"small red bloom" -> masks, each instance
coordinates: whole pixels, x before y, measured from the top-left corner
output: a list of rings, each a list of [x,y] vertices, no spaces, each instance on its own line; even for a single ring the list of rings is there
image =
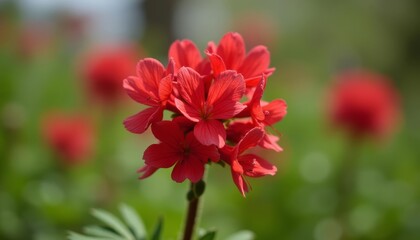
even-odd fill
[[[123,95],[123,92],[121,86],[123,79],[134,72],[133,67],[137,61],[133,50],[129,48],[106,48],[104,49],[98,49],[90,53],[86,60],[84,61],[83,72],[83,76],[89,97],[95,101],[105,104],[106,106],[117,103]]]
[[[166,70],[160,62],[151,58],[147,58],[140,61],[137,65],[137,77],[132,76],[124,80],[123,86],[131,98],[139,103],[149,106],[150,107],[134,115],[127,118],[124,122],[124,126],[131,132],[140,134],[147,130],[147,129],[151,123],[161,121],[163,117],[163,112],[170,97],[172,92],[172,75],[169,70]],[[171,64],[169,64],[167,69],[170,69]]]
[[[382,137],[388,134],[393,130],[400,115],[400,107],[398,94],[396,90],[385,77],[379,75],[374,73],[358,71],[344,73],[338,76],[338,80],[332,88],[329,103],[329,114],[333,123],[338,126],[347,129],[353,136],[370,135],[378,137]]]
[[[227,162],[231,167],[231,171],[234,182],[244,197],[245,193],[249,191],[249,187],[245,178],[245,176],[252,177],[261,177],[267,175],[273,175],[277,172],[277,168],[273,165],[264,159],[254,154],[242,154],[247,150],[251,148],[256,146],[260,141],[264,134],[263,130],[259,128],[254,128],[247,132],[244,136],[238,143],[235,147],[226,146],[221,150],[222,152],[221,156],[223,160]]]
[[[212,42],[210,42],[207,51],[209,55],[213,70],[217,76],[219,72],[226,69],[231,70],[235,70],[243,75],[247,87],[255,87],[258,83],[262,74],[271,75],[275,68],[269,68],[270,60],[270,54],[266,47],[261,45],[254,47],[246,54],[245,45],[243,38],[239,33],[232,33],[232,32],[224,35],[220,41],[219,45],[217,46]]]
[[[182,182],[187,178],[192,182],[197,182],[203,177],[204,171],[204,166],[209,160],[214,161],[219,161],[219,154],[217,148],[214,146],[205,146],[199,143],[192,132],[185,134],[176,123],[169,121],[164,121],[152,124],[152,131],[154,135],[160,142],[160,143],[149,146],[144,153],[143,158],[147,167],[143,167],[140,171],[145,173],[142,178],[149,176],[159,168],[168,168],[176,164],[172,172],[172,179],[177,182]]]
[[[47,116],[44,120],[42,128],[43,132],[43,137],[52,150],[57,153],[60,157],[68,163],[78,163],[88,159],[92,152],[94,145],[94,131],[91,122],[84,116],[55,114]]]
[[[234,71],[224,71],[213,81],[207,93],[204,81],[197,72],[190,68],[183,67],[178,71],[177,86],[179,93],[179,97],[175,98],[175,104],[179,111],[186,117],[192,121],[197,123],[194,128],[194,134],[198,141],[207,146],[214,144],[220,148],[225,145],[226,135],[225,129],[223,124],[220,120],[228,119],[233,117],[246,107],[239,102],[245,91],[245,85],[242,76]]]

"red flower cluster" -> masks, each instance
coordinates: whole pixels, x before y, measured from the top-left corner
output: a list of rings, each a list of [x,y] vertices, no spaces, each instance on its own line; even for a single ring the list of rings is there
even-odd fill
[[[400,116],[400,107],[398,94],[396,90],[385,77],[379,75],[374,73],[358,71],[346,72],[338,76],[336,84],[332,87],[329,101],[330,107],[330,117],[332,121],[336,126],[344,128],[349,131],[352,137],[359,137],[368,136],[383,137],[389,134],[394,128]]]
[[[257,177],[276,174],[275,166],[255,154],[243,154],[247,150],[257,146],[278,151],[282,150],[277,143],[279,138],[268,133],[266,129],[281,120],[286,113],[286,103],[282,100],[275,100],[268,103],[261,100],[268,76],[273,72],[274,68],[269,68],[270,54],[264,46],[257,46],[246,54],[244,41],[238,33],[227,33],[217,46],[211,41],[206,51],[207,58],[203,58],[194,43],[188,40],[177,41],[172,44],[169,50],[169,62],[166,68],[158,61],[150,58],[142,59],[137,66],[137,76],[131,76],[124,80],[123,86],[132,99],[148,107],[123,121],[127,130],[139,134],[145,132],[150,125],[154,136],[161,142],[149,146],[144,153],[145,166],[138,171],[143,175],[139,178],[146,178],[160,168],[167,168],[175,166],[172,172],[172,179],[178,183],[187,179],[197,183],[203,176],[205,163],[222,161],[230,165],[234,182],[244,196],[249,189],[245,177]],[[171,121],[163,120],[164,109],[174,113]]]
[[[72,164],[80,163],[86,160],[91,156],[94,145],[94,128],[90,120],[85,117],[77,115],[55,114],[49,114],[43,121],[43,131],[44,139],[50,147],[65,163]]]

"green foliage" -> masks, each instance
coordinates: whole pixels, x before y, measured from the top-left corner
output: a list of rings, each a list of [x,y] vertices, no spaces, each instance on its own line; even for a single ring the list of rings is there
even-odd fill
[[[152,235],[151,240],[160,240],[161,238],[163,227],[163,219],[161,218],[159,218]]]
[[[207,231],[204,235],[203,233],[203,236],[199,237],[199,240],[214,240],[216,236],[216,231],[212,230],[211,231]]]
[[[104,210],[94,209],[91,214],[106,225],[104,226],[89,226],[84,229],[85,236],[71,231],[68,238],[70,240],[100,240],[98,239],[107,240],[143,240],[147,239],[147,233],[141,217],[136,213],[134,209],[124,204],[122,204],[119,209],[122,216],[123,221],[121,221],[114,215]],[[155,229],[153,234],[150,239],[153,240],[159,240],[161,235],[162,230],[163,220],[160,218]]]

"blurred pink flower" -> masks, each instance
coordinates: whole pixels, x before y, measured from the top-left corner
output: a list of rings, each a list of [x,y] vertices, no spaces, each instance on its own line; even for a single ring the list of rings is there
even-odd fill
[[[332,87],[329,100],[329,115],[332,122],[338,127],[345,128],[354,137],[359,137],[368,135],[378,137],[384,137],[390,134],[395,128],[400,116],[400,105],[398,92],[391,84],[389,80],[385,77],[375,73],[364,71],[352,71],[346,72],[339,75],[336,82]]]
[[[95,143],[94,134],[94,128],[91,122],[87,117],[80,115],[72,115],[66,114],[54,113],[48,115],[43,119],[42,126],[42,132],[44,139],[48,145],[65,163],[72,164],[80,163],[87,160],[91,157]]]

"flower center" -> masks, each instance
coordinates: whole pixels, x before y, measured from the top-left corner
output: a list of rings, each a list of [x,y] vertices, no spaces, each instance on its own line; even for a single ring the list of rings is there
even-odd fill
[[[211,113],[213,109],[213,106],[210,105],[206,102],[205,102],[202,104],[201,111],[200,115],[203,120],[209,119],[211,117]]]

